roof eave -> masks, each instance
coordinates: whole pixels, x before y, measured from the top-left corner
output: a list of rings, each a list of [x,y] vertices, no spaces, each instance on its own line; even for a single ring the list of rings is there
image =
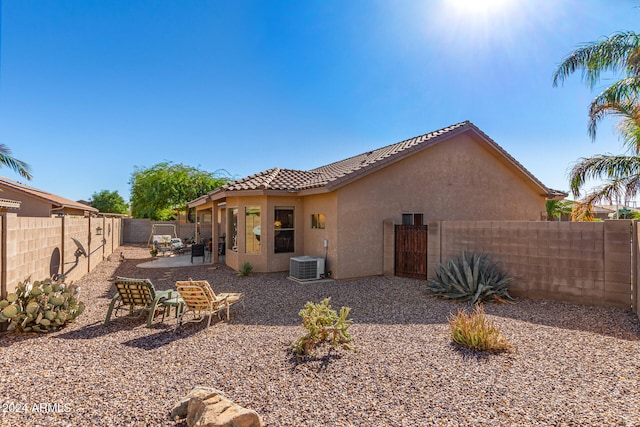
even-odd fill
[[[328,191],[333,191],[394,163],[398,162],[414,154],[469,130],[472,125],[475,128],[469,121],[460,126],[445,133],[436,136],[425,142],[406,149],[400,152],[377,161],[360,169],[329,182],[325,186]]]

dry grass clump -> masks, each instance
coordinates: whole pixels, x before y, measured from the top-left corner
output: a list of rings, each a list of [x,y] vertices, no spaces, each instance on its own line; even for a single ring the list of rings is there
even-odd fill
[[[457,315],[450,317],[449,321],[452,339],[455,343],[473,350],[495,353],[503,352],[513,347],[502,335],[493,322],[486,317],[483,306],[479,304],[475,306],[475,311],[470,314],[463,309],[459,309]]]

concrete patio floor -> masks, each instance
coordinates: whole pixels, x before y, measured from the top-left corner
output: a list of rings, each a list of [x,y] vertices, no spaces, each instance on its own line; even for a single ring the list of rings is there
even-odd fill
[[[156,257],[151,261],[146,262],[136,265],[140,268],[161,268],[184,267],[190,267],[196,265],[212,265],[210,255],[204,257],[195,257],[192,264],[190,254],[182,254],[180,255],[176,255]],[[223,262],[223,257],[221,257],[221,262]]]

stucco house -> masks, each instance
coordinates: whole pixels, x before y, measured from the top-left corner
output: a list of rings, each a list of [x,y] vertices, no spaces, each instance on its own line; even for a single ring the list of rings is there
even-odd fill
[[[432,220],[540,220],[545,214],[545,199],[566,198],[566,193],[548,188],[496,143],[471,122],[467,121],[310,170],[270,169],[229,183],[189,203],[196,211],[198,218],[211,217],[213,242],[225,241],[225,264],[236,270],[246,260],[259,272],[289,271],[291,257],[308,256],[324,257],[332,278],[341,279],[384,274],[386,240],[383,223],[423,225]]]
[[[0,198],[16,203],[15,210],[17,216],[40,217],[46,217],[62,215],[77,216],[86,216],[99,213],[97,209],[82,203],[73,201],[47,192],[9,178],[0,176]]]

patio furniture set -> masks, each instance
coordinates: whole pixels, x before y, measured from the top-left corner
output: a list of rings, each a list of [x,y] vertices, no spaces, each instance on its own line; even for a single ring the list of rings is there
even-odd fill
[[[206,280],[198,280],[176,281],[176,290],[156,290],[152,282],[148,279],[142,279],[118,277],[114,282],[117,292],[112,299],[108,309],[104,325],[108,325],[112,315],[117,316],[119,311],[128,309],[129,316],[133,316],[135,309],[140,308],[139,316],[148,309],[147,327],[151,326],[153,320],[158,311],[162,311],[162,321],[174,309],[177,320],[175,331],[181,326],[186,315],[191,314],[194,321],[202,321],[208,313],[209,320],[206,327],[210,326],[213,314],[217,315],[220,320],[222,311],[226,312],[227,322],[230,317],[230,307],[237,302],[242,302],[244,308],[244,293],[222,293],[216,294]]]
[[[191,263],[193,263],[193,257],[202,257],[202,262],[204,263],[211,258],[211,244],[206,245],[202,243],[198,244],[194,243],[189,246],[182,242],[181,238],[169,238],[169,236],[154,236],[153,246],[158,256],[177,255],[189,253],[191,254]]]

